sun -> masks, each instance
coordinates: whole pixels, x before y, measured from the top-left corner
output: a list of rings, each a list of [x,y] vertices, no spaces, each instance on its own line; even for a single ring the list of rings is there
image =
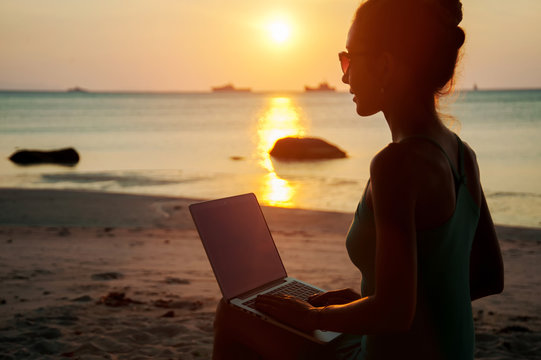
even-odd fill
[[[278,43],[279,44],[285,43],[290,37],[291,30],[289,25],[285,22],[281,21],[276,21],[269,24],[268,29],[270,35],[274,42]]]

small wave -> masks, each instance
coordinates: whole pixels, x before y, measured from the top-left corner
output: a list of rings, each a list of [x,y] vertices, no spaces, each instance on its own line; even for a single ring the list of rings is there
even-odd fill
[[[94,173],[72,173],[66,174],[62,173],[60,174],[44,174],[40,176],[44,182],[53,183],[65,182],[81,184],[91,184],[107,182],[113,182],[122,187],[153,186],[177,184],[200,180],[198,179],[184,179],[178,178],[170,179],[166,179],[158,177],[152,177],[135,174]]]
[[[498,198],[511,197],[532,198],[541,198],[541,194],[525,192],[493,192],[491,193],[487,193],[486,196],[488,198]]]

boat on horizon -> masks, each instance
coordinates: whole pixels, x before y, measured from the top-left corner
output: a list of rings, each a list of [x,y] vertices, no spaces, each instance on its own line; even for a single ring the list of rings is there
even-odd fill
[[[230,83],[223,86],[212,87],[212,92],[251,92],[251,89],[249,88],[236,88]]]
[[[308,92],[332,92],[336,91],[336,88],[335,87],[331,87],[327,82],[322,82],[316,87],[305,86],[305,91]]]
[[[89,91],[85,89],[78,86],[77,86],[67,89],[67,92],[72,93],[86,93]]]

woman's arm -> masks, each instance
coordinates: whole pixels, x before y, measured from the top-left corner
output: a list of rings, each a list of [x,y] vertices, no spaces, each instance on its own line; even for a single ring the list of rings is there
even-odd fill
[[[395,146],[389,146],[377,155],[371,163],[371,193],[376,223],[377,242],[376,247],[376,287],[374,295],[360,299],[344,305],[334,305],[316,308],[307,303],[287,297],[262,296],[257,303],[258,308],[279,320],[304,330],[319,329],[362,334],[401,331],[409,329],[415,313],[417,288],[417,268],[415,223],[414,219],[416,191],[415,179],[411,177],[412,170],[408,168],[408,157]]]
[[[480,216],[470,255],[470,296],[472,301],[490,295],[501,293],[504,287],[504,267],[500,249],[493,222],[487,205],[484,193],[481,191],[481,199]]]
[[[415,207],[418,183],[410,162],[411,157],[400,146],[392,144],[386,148],[376,156],[372,162],[370,171],[371,181],[371,193],[374,212],[377,239],[376,244],[376,285],[374,295],[346,305],[331,306],[322,311],[318,325],[323,329],[346,331],[358,333],[373,333],[409,330],[415,313],[417,289],[417,256],[415,222]]]

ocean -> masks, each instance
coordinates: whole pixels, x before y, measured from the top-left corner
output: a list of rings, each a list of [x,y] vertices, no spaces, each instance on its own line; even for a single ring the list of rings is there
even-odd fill
[[[382,113],[366,118],[357,117],[351,95],[347,93],[101,93],[14,92],[2,91],[0,99],[0,187],[77,189],[209,199],[254,191],[262,204],[353,213],[369,176],[369,164],[372,156],[392,140]],[[442,112],[453,116],[448,125],[477,152],[484,189],[495,223],[541,228],[541,90],[515,90],[511,91],[468,91],[458,92],[442,101]],[[269,157],[268,152],[277,139],[286,136],[308,136],[322,138],[344,150],[349,156],[344,159],[310,162],[282,162]],[[74,167],[49,165],[17,166],[7,158],[18,149],[56,149],[74,146],[82,160]]]

